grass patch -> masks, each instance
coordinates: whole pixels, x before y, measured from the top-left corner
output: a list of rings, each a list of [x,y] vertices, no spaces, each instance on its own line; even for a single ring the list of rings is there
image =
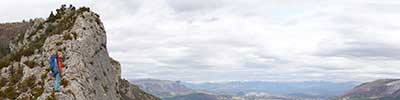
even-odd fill
[[[32,75],[28,77],[21,83],[23,87],[33,88],[34,87],[36,82],[36,78],[35,75]]]
[[[14,71],[14,67],[11,72],[12,73],[10,81],[11,83],[11,85],[13,85],[17,83],[22,79],[23,75],[23,68],[21,67],[17,67],[17,69],[16,67]]]
[[[32,75],[28,77],[27,78],[17,85],[17,89],[23,92],[25,92],[29,89],[34,87],[36,82],[36,77],[33,75]]]
[[[3,92],[1,97],[9,98],[10,99],[15,100],[19,95],[19,93],[13,88],[15,87],[7,87]]]
[[[24,64],[28,66],[30,68],[35,68],[33,67],[40,65],[33,61],[25,61]]]

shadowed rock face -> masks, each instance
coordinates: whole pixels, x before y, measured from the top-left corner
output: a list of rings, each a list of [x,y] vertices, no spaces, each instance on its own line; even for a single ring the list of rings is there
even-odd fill
[[[13,23],[8,23],[0,24],[0,58],[1,58],[7,54],[10,53],[9,46],[10,41],[12,38],[16,38],[19,34],[21,34],[25,33],[28,28],[29,28],[32,23],[26,22],[17,22]]]
[[[10,44],[10,54],[3,57],[0,61],[0,99],[19,99],[23,100],[30,99],[37,99],[41,100],[48,99],[75,100],[158,100],[160,99],[142,91],[136,86],[129,83],[128,81],[121,79],[121,71],[119,62],[115,61],[108,55],[106,43],[106,33],[98,15],[88,8],[84,7],[77,9],[73,6],[67,7],[63,6],[56,10],[58,14],[51,15],[46,19],[36,19],[29,22],[31,24],[25,33],[15,36],[20,38],[14,38]],[[64,52],[63,66],[61,93],[54,93],[52,89],[54,84],[52,80],[48,80],[49,76],[49,56],[57,51]]]
[[[337,100],[378,100],[376,99],[383,100],[400,100],[400,79],[382,79],[371,82],[365,83],[364,83],[356,87],[352,90],[347,93]]]

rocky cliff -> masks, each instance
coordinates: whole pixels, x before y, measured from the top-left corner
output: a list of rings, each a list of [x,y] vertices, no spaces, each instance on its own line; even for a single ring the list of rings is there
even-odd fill
[[[364,83],[360,85],[355,87],[355,88],[339,98],[336,100],[400,100],[400,79],[381,79],[379,80],[378,80],[371,82]]]
[[[158,100],[158,98],[142,91],[136,86],[121,78],[121,71],[119,62],[116,61],[109,57],[107,50],[106,32],[98,14],[91,11],[86,7],[82,7],[78,9],[72,6],[67,7],[64,5],[56,10],[56,14],[51,13],[49,17],[45,19],[35,19],[28,22],[29,27],[24,28],[22,32],[12,38],[10,43],[6,46],[9,51],[7,55],[1,56],[0,63],[0,99],[33,100],[31,99],[46,100],[58,99],[65,100],[154,100]],[[53,80],[48,80],[50,71],[49,66],[49,56],[58,50],[64,53],[63,66],[64,64],[61,85],[61,92],[53,93]]]
[[[25,22],[20,22],[8,23],[0,24],[0,57],[4,56],[9,53],[10,53],[10,51],[8,47],[9,44],[11,40],[10,36],[11,37],[15,37],[19,34],[25,33],[26,29],[30,26],[31,23],[26,22],[24,21]]]

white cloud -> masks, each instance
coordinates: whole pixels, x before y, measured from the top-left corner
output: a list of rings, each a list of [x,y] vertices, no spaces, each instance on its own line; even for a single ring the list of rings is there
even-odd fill
[[[398,78],[400,72],[395,70],[399,63],[398,54],[400,39],[400,21],[397,20],[400,16],[397,12],[400,11],[400,2],[396,0],[306,0],[301,2],[295,0],[165,0],[147,1],[143,0],[119,1],[112,1],[100,0],[95,2],[83,1],[73,1],[65,2],[53,1],[45,3],[35,0],[24,0],[28,5],[20,7],[10,5],[21,5],[18,0],[0,1],[0,12],[6,15],[0,16],[0,22],[10,21],[16,21],[34,16],[43,17],[47,16],[50,10],[54,9],[63,3],[71,3],[79,6],[83,5],[88,6],[100,14],[106,28],[108,36],[108,46],[111,56],[122,62],[123,78],[157,78],[174,80],[197,81],[257,80],[282,81],[307,81],[312,80],[335,81],[368,81],[380,78]]]

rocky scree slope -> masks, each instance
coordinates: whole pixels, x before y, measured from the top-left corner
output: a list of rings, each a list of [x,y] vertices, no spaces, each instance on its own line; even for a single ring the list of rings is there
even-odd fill
[[[51,13],[47,19],[35,19],[28,22],[29,27],[26,28],[24,33],[19,34],[12,39],[8,47],[10,52],[4,56],[0,56],[0,100],[32,100],[36,99],[41,100],[52,100],[56,99],[67,100],[158,100],[160,99],[142,91],[136,86],[121,78],[121,71],[119,62],[116,61],[109,57],[106,44],[106,34],[104,27],[97,14],[93,12],[88,8],[84,7],[77,9],[72,6],[67,8],[64,4],[62,7],[56,10],[56,14]],[[63,79],[61,83],[61,93],[53,93],[53,81],[48,79],[50,71],[49,66],[49,56],[58,50],[64,52],[63,66]]]
[[[375,81],[364,83],[360,85],[355,87],[355,88],[339,98],[336,100],[400,100],[400,79],[381,79]]]

